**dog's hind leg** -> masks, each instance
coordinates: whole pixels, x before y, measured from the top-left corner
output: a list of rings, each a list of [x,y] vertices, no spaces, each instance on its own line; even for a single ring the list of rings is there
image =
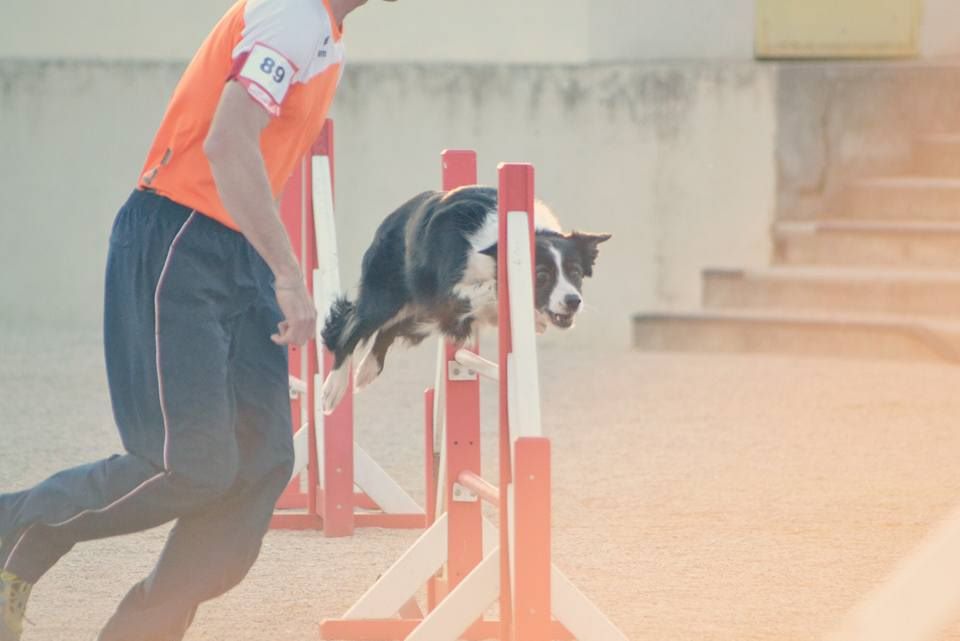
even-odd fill
[[[371,348],[364,356],[357,367],[354,380],[355,391],[360,391],[377,378],[384,368],[386,354],[397,338],[405,338],[412,344],[418,344],[429,334],[417,332],[418,323],[415,318],[409,317],[378,332]]]
[[[354,380],[354,390],[359,392],[375,380],[382,371],[385,353],[396,337],[396,326],[382,331],[378,332],[372,346],[364,355],[356,369]]]
[[[327,377],[322,388],[322,407],[325,414],[330,414],[341,401],[347,390],[350,383],[350,369],[354,354],[361,344],[369,341],[402,312],[404,303],[402,298],[393,292],[388,292],[376,287],[362,288],[356,304],[352,306],[349,317],[343,323],[342,331],[336,336],[335,347],[325,341],[326,345],[334,352],[335,358],[334,368]]]
[[[362,363],[370,354],[382,330],[377,330],[372,336],[367,339],[361,341],[356,348],[352,356],[354,361],[358,361]]]

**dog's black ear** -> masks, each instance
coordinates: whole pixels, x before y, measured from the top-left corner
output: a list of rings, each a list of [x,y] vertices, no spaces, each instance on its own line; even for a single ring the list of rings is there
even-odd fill
[[[480,251],[480,253],[488,256],[496,260],[498,255],[498,244],[494,242],[494,244],[487,248]]]
[[[598,245],[609,240],[613,236],[610,234],[598,234],[579,232],[575,231],[570,234],[569,238],[574,241],[581,255],[584,268],[584,275],[588,277],[593,275],[593,268],[599,253]]]

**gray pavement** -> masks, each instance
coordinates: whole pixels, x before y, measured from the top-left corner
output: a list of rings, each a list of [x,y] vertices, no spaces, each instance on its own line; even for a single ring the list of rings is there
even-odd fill
[[[960,429],[960,369],[942,365],[812,360],[762,356],[651,355],[632,352],[567,351],[554,339],[541,352],[544,419],[554,443],[555,562],[635,640],[815,640],[888,571],[960,498]],[[59,469],[109,455],[119,448],[107,399],[99,337],[81,333],[0,329],[0,492],[24,487]],[[351,539],[326,539],[314,533],[270,533],[260,560],[244,585],[202,609],[188,640],[285,641],[316,639],[320,618],[340,615],[415,538],[412,532],[364,530]],[[90,641],[128,587],[148,572],[163,543],[165,528],[143,534],[79,546],[35,589],[25,641]],[[433,348],[391,353],[384,376],[358,398],[359,441],[420,500],[422,391],[432,380]],[[495,391],[488,386],[484,402],[485,468],[495,474]],[[960,625],[942,637],[960,640]]]

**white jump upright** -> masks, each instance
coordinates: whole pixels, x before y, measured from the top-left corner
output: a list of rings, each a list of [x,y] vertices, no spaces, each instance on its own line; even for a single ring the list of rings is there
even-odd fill
[[[354,440],[354,427],[352,386],[332,415],[324,416],[317,401],[324,376],[332,367],[333,356],[324,349],[321,340],[313,340],[303,348],[290,347],[290,389],[296,459],[292,481],[278,503],[271,525],[275,529],[317,529],[329,536],[350,536],[356,527],[421,528],[426,525],[426,513]],[[281,199],[281,215],[318,310],[318,337],[331,302],[341,293],[334,213],[334,152],[333,123],[328,119],[321,134],[290,179]],[[427,477],[432,484],[432,458],[427,461]]]
[[[943,520],[912,553],[900,561],[890,575],[870,592],[861,603],[848,613],[841,625],[827,637],[828,641],[933,641],[944,638],[944,631],[960,618],[960,582],[957,577],[960,570],[960,505]]]
[[[544,437],[541,422],[534,314],[534,287],[533,166],[524,164],[504,164],[499,167],[499,254],[498,261],[499,363],[489,362],[477,354],[476,346],[440,345],[436,388],[427,392],[426,420],[428,445],[434,433],[439,447],[436,511],[431,510],[432,525],[342,618],[321,623],[321,639],[344,641],[457,641],[463,639],[498,639],[502,641],[626,641],[626,637],[551,563],[550,504],[551,481],[549,440]],[[497,380],[499,393],[500,478],[498,487],[480,476],[479,377]],[[476,157],[472,151],[445,151],[443,155],[445,189],[476,183]],[[484,518],[480,507],[485,501],[499,510],[499,529]],[[486,619],[486,613],[498,602],[499,620]],[[426,607],[421,611],[416,598],[426,586]]]

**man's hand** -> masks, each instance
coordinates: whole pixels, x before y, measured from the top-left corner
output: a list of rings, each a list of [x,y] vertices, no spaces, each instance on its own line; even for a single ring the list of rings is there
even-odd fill
[[[277,301],[284,317],[278,326],[278,333],[271,336],[271,340],[278,345],[302,345],[315,336],[317,315],[315,307],[301,278],[295,278],[288,281],[278,281],[275,286]]]

